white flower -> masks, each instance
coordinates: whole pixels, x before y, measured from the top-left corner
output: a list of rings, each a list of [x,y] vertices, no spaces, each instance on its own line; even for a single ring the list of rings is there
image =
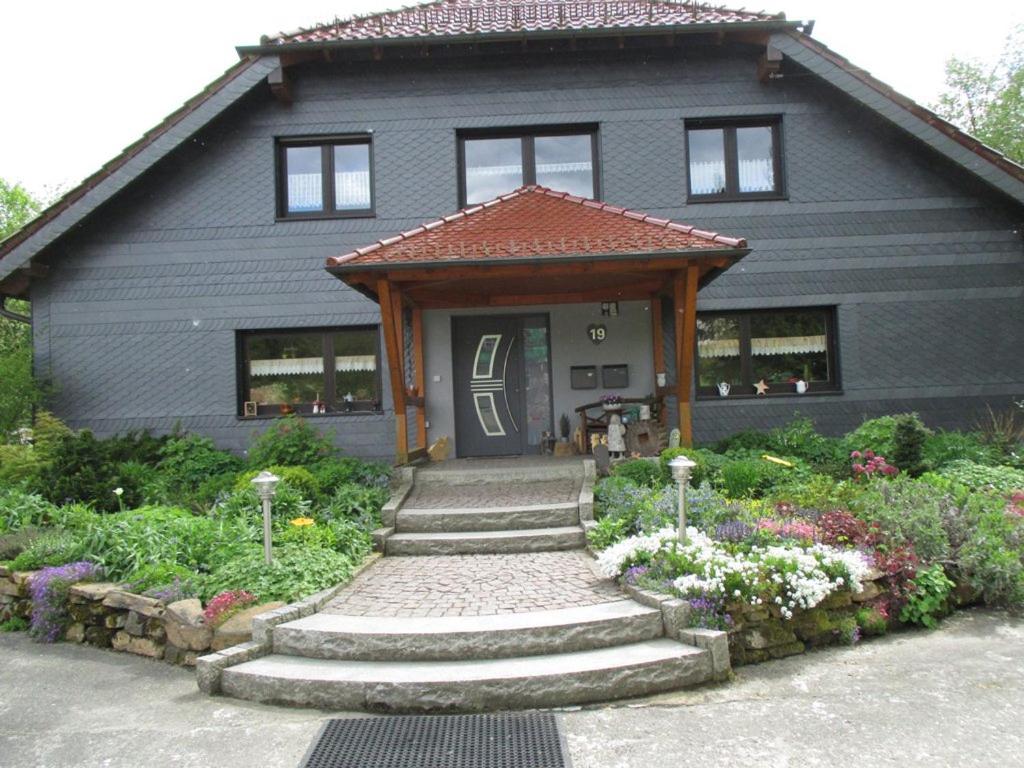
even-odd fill
[[[733,595],[734,597],[738,598],[741,596],[741,592],[739,589],[735,589],[737,590],[734,590]]]
[[[120,487],[117,488],[113,490],[113,492],[116,496],[120,497],[124,494],[124,489]]]

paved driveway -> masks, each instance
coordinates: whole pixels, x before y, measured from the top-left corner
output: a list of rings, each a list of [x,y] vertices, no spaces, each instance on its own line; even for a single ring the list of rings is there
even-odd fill
[[[564,723],[575,768],[648,768],[696,766],[812,766],[821,765],[1024,766],[1024,619],[986,611],[961,612],[938,631],[905,633],[850,649],[834,649],[740,670],[735,681],[724,686],[564,713]],[[75,766],[212,766],[256,768],[297,765],[326,713],[261,706],[198,694],[189,671],[141,658],[65,644],[46,647],[33,644],[22,635],[0,634],[0,765],[5,768]]]

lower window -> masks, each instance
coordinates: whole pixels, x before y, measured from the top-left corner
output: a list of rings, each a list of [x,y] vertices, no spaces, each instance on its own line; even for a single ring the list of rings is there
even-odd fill
[[[757,384],[762,381],[768,385],[767,395],[839,390],[834,308],[815,308],[699,313],[697,320],[697,358],[698,397],[740,397],[758,395]]]
[[[241,414],[248,417],[286,415],[291,413],[314,414],[378,411],[381,407],[379,334],[376,326],[305,330],[241,332],[239,336],[240,386]]]

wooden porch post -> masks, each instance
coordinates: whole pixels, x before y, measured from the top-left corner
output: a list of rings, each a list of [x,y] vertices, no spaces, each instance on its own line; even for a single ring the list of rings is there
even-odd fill
[[[425,379],[422,316],[422,309],[418,306],[414,306],[412,310],[413,352],[414,357],[416,394],[420,400],[416,408],[417,448],[426,450],[427,446],[427,438],[425,408]]]
[[[652,343],[653,347],[653,359],[655,382],[657,381],[657,373],[666,372],[664,349],[664,334],[661,298],[660,294],[656,293],[651,298]],[[662,407],[659,413],[659,421],[662,425],[666,425],[666,410],[662,400]],[[666,392],[655,383],[655,394],[662,399]]]
[[[402,325],[401,296],[386,279],[377,280],[377,291],[381,314],[395,415],[396,429],[396,461],[400,464],[407,463],[409,453],[404,368],[404,336]]]
[[[674,276],[673,285],[677,403],[681,445],[689,446],[693,444],[691,399],[696,336],[696,309],[699,272],[697,265],[689,265],[685,272],[680,271]]]

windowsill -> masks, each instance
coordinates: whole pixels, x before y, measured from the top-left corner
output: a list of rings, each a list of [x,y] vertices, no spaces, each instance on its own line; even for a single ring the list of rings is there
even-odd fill
[[[350,212],[338,212],[328,213],[328,212],[309,214],[275,215],[275,222],[315,221],[341,219],[353,219],[360,218],[371,219],[376,218],[375,211],[354,211]]]
[[[788,194],[782,193],[767,194],[732,196],[700,196],[688,195],[685,204],[726,203],[788,201]]]
[[[337,417],[345,417],[381,415],[385,413],[383,410],[354,410],[352,411],[335,411],[320,414],[306,413],[276,414],[265,414],[253,416],[236,415],[236,418],[241,421],[256,421],[280,419],[289,416],[297,416],[303,419],[315,419]]]
[[[722,401],[720,402],[778,399],[791,398],[800,399],[810,397],[832,396],[843,395],[843,389],[831,389],[827,390],[809,391],[801,395],[795,391],[768,393],[764,395],[753,394],[732,394],[725,396],[706,394],[699,394],[695,397],[697,401]]]

